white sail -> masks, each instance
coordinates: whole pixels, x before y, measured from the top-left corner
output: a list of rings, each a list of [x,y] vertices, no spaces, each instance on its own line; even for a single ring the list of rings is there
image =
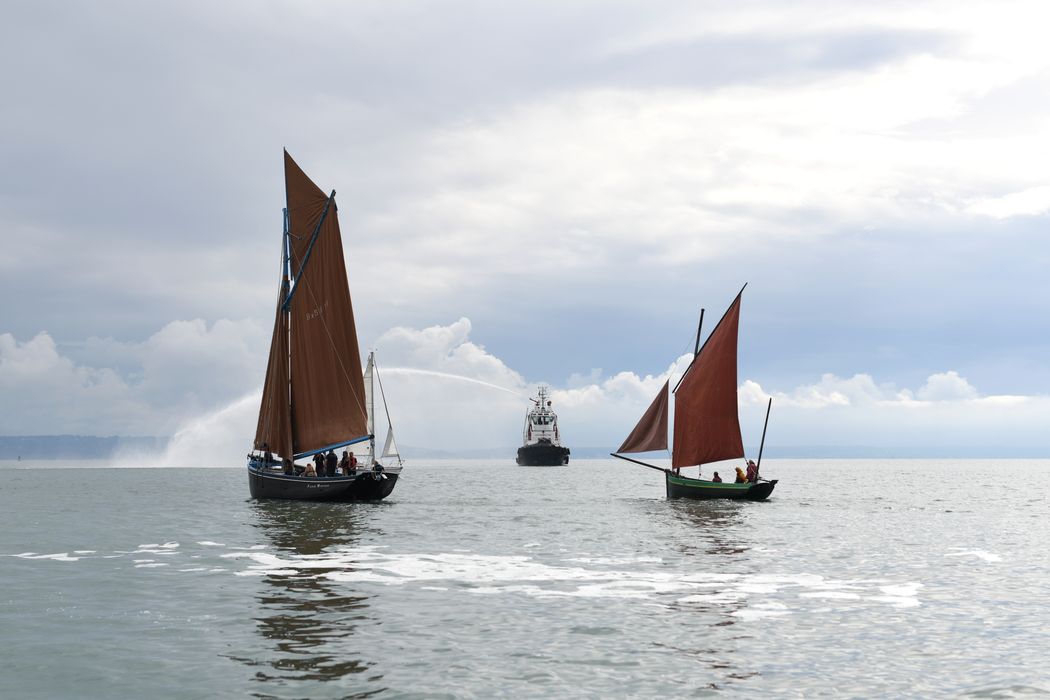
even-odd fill
[[[364,374],[364,387],[365,403],[367,415],[367,430],[369,435],[373,435],[375,431],[374,427],[374,359],[371,352],[368,357],[366,368]]]
[[[387,435],[382,454],[383,457],[397,457],[400,461],[400,456],[395,441],[392,426],[390,426]]]
[[[384,458],[391,457],[397,459],[399,466],[402,462],[398,448],[395,442],[391,418],[388,405],[382,383],[382,379],[377,367],[375,367],[375,376],[378,383],[380,392],[387,421],[387,435],[382,454]],[[374,359],[372,363],[374,366]]]

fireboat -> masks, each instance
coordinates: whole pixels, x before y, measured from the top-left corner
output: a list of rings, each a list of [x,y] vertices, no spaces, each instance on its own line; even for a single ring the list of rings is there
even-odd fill
[[[518,465],[529,466],[557,466],[569,464],[570,449],[561,445],[557,416],[552,409],[547,387],[539,387],[538,397],[530,400],[535,405],[527,412],[523,434],[523,445],[518,449],[516,461]]]

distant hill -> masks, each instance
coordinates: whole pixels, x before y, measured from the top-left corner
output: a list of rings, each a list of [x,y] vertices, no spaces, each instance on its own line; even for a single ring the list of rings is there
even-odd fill
[[[168,441],[166,437],[151,437],[58,435],[49,436],[0,436],[0,459],[86,459],[104,459],[109,458],[122,451],[158,452],[164,449]]]

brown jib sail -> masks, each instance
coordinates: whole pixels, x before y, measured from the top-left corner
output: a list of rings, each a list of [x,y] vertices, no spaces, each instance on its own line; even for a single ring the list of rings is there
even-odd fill
[[[695,358],[676,391],[672,463],[673,467],[690,466],[744,456],[738,413],[737,390],[737,344],[741,295],[738,295]]]
[[[287,271],[291,277],[282,286],[254,448],[261,449],[264,443],[280,457],[313,452],[368,436],[362,368],[335,201],[316,186],[285,151]]]
[[[616,452],[623,453],[638,453],[652,451],[663,450],[667,448],[668,407],[668,397],[669,379],[661,388],[655,399],[643,415],[634,429]]]

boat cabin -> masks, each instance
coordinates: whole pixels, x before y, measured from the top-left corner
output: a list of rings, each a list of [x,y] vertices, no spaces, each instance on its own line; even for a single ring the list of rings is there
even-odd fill
[[[552,410],[547,387],[539,387],[538,398],[530,400],[536,405],[528,411],[523,438],[523,445],[544,444],[560,445],[560,438],[556,414]]]

